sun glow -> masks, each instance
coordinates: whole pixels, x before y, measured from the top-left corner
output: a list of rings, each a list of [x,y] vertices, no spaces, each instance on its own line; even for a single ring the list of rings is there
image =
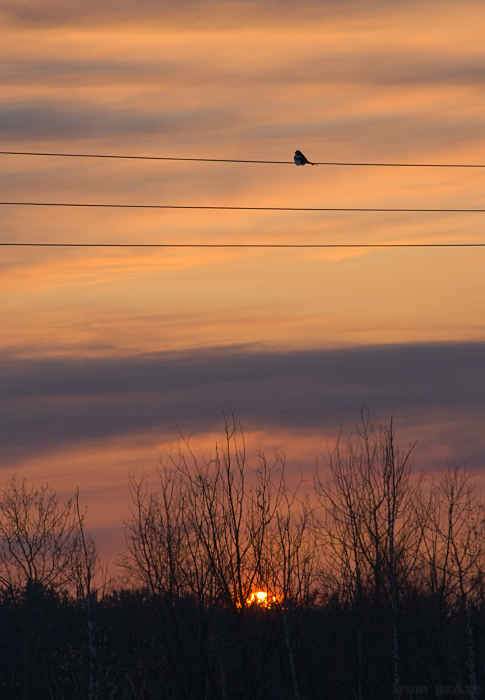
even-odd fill
[[[273,595],[269,595],[268,592],[262,591],[255,591],[251,593],[246,602],[248,606],[255,605],[264,608],[268,608],[276,604],[279,600]]]

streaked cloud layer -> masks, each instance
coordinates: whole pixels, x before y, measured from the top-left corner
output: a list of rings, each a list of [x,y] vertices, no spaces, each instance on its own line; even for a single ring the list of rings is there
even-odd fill
[[[324,435],[333,440],[342,423],[349,426],[363,404],[384,420],[394,413],[404,440],[420,440],[419,463],[464,458],[483,468],[485,297],[482,249],[346,250],[83,250],[0,248],[2,466],[69,491],[79,484],[86,491],[96,528],[114,532],[124,506],[127,470],[155,465],[159,451],[177,436],[176,424],[208,446],[219,432],[221,409],[237,411],[253,444],[279,445],[309,468]],[[485,60],[483,3],[421,2],[195,2],[11,2],[0,2],[2,33],[0,44],[0,150],[290,160],[296,147],[316,161],[485,163]],[[485,208],[485,170],[346,168],[93,160],[0,156],[2,200],[251,206]],[[482,215],[75,210],[0,207],[1,240],[127,243],[288,243],[483,242]],[[111,511],[102,505],[112,492]]]
[[[353,421],[361,406],[372,407],[373,412],[387,418],[392,414],[417,426],[422,419],[432,423],[435,415],[473,414],[481,416],[485,408],[483,389],[485,382],[485,343],[425,343],[326,350],[265,351],[251,346],[203,349],[125,357],[82,358],[72,357],[21,359],[3,357],[0,377],[2,400],[2,441],[4,449],[26,455],[76,443],[87,443],[105,436],[125,437],[154,431],[164,436],[177,434],[176,425],[185,432],[217,432],[221,421],[221,410],[236,410],[249,432],[258,428],[320,431]],[[485,439],[482,435],[480,453],[461,456],[477,458],[485,465]]]

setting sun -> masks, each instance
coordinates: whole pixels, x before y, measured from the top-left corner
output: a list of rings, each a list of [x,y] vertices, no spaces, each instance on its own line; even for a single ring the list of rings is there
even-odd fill
[[[264,608],[268,608],[272,606],[278,602],[277,596],[269,596],[267,592],[261,591],[254,591],[247,599],[247,605],[257,605]]]

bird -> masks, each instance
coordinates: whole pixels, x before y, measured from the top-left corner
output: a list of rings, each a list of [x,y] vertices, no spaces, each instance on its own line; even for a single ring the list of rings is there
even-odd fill
[[[294,161],[297,166],[308,164],[315,165],[317,164],[310,162],[300,150],[296,150],[294,156]]]

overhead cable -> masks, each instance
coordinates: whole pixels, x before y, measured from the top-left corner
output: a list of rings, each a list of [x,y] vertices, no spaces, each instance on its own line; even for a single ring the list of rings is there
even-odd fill
[[[454,208],[374,208],[352,207],[292,207],[270,206],[265,207],[251,206],[191,205],[153,204],[127,204],[105,203],[41,202],[13,202],[1,201],[0,206],[21,206],[44,207],[79,208],[135,209],[186,210],[218,210],[241,211],[251,211],[326,212],[352,212],[363,213],[367,212],[382,213],[485,213],[485,209],[479,208],[458,209]]]
[[[56,152],[38,152],[0,151],[0,155],[27,156],[59,157],[68,158],[91,158],[137,160],[168,161],[208,162],[221,163],[262,164],[287,165],[294,165],[294,161],[255,160],[212,158],[180,157],[103,154],[66,153]],[[353,167],[408,167],[417,168],[421,167],[428,168],[485,168],[485,164],[441,163],[413,163],[391,162],[355,162],[333,161],[331,162],[315,162],[314,165],[330,166]]]
[[[243,248],[282,249],[314,249],[337,248],[442,248],[452,248],[485,247],[485,242],[467,243],[388,243],[364,244],[360,243],[354,244],[248,244],[238,243],[234,244],[214,243],[203,244],[195,243],[74,243],[42,242],[0,242],[0,246],[9,247],[52,247],[75,248]]]

